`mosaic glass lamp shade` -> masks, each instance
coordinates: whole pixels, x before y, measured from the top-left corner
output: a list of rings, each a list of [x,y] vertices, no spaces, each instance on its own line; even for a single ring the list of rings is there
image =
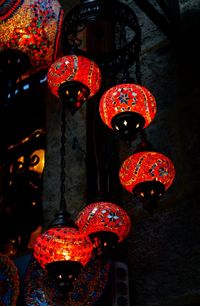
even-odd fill
[[[34,255],[37,260],[44,269],[48,264],[57,261],[71,261],[80,262],[84,266],[90,260],[91,256],[92,245],[91,244],[85,233],[81,232],[75,228],[63,227],[59,227],[55,228],[51,228],[38,237],[36,242],[34,246]]]
[[[156,104],[155,99],[148,89],[142,86],[134,84],[120,84],[111,88],[105,92],[101,98],[99,108],[100,115],[103,121],[108,127],[112,129],[118,134],[120,138],[126,142],[130,142],[135,139],[137,133],[148,126],[154,118],[156,113]]]
[[[16,60],[16,65],[20,63],[20,59],[24,60],[25,55],[29,64],[27,68],[30,70],[24,72],[29,73],[37,71],[47,68],[57,58],[61,28],[64,16],[64,12],[58,0],[0,0],[0,51],[3,57],[8,57],[9,63]],[[19,65],[19,67],[25,64],[23,63]]]
[[[127,191],[132,192],[137,196],[142,199],[152,202],[157,201],[171,185],[175,177],[175,169],[173,164],[171,160],[163,154],[155,152],[145,151],[147,152],[142,152],[136,153],[130,156],[123,162],[119,172],[119,176],[121,184]]]
[[[56,97],[60,97],[64,101],[65,101],[67,106],[73,105],[77,109],[90,97],[96,94],[100,87],[101,83],[101,74],[99,68],[94,61],[82,56],[69,55],[58,59],[50,67],[47,75],[47,79],[49,87],[51,91]]]
[[[79,274],[83,266],[87,264],[91,258],[93,249],[92,244],[88,236],[84,233],[75,228],[69,227],[57,227],[49,229],[37,238],[33,248],[33,252],[34,256],[38,262],[58,284],[60,289],[64,290],[65,293],[73,289],[73,281]]]
[[[77,218],[76,223],[78,227],[88,234],[91,239],[93,243],[93,248],[99,249],[98,253],[102,251],[102,249],[111,248],[115,247],[117,243],[119,243],[125,239],[130,231],[131,223],[130,219],[126,211],[117,205],[109,202],[96,202],[88,205],[80,212]]]

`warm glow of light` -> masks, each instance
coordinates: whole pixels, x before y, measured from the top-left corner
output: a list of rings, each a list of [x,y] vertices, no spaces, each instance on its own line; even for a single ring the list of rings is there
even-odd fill
[[[125,239],[128,234],[130,230],[131,223],[128,215],[125,210],[115,204],[108,202],[96,202],[86,206],[79,214],[77,218],[76,223],[78,226],[80,228],[88,234],[88,235],[95,232],[106,231],[116,233],[119,238],[119,242]]]
[[[29,139],[29,137],[24,138],[21,142],[22,143],[24,143],[28,141]]]
[[[86,234],[74,228],[62,227],[58,227],[56,228],[52,228],[48,230],[38,237],[34,246],[34,255],[37,260],[44,269],[47,264],[52,262],[65,260],[69,261],[77,261],[84,265],[90,260],[92,253],[92,248],[93,250],[92,244],[90,240]]]
[[[120,113],[125,112],[135,112],[143,116],[145,120],[145,124],[144,128],[148,126],[154,118],[156,113],[156,103],[155,99],[148,89],[142,86],[134,84],[120,84],[111,88],[105,92],[101,98],[99,108],[100,115],[102,119],[105,124],[112,128],[111,121],[114,116]]]
[[[12,152],[13,149],[13,159],[12,163],[9,168],[10,173],[13,174],[14,172],[29,171],[37,172],[41,177],[44,171],[45,161],[45,150],[41,148],[44,145],[40,143],[39,137],[44,137],[45,132],[41,129],[37,129],[39,130],[35,130],[32,134],[27,137],[26,137],[19,142],[13,145],[8,147],[8,151]],[[40,147],[38,149],[32,150],[31,149],[32,146],[38,148],[36,147]],[[27,145],[28,149],[27,151],[26,147]],[[33,145],[32,141],[34,141]]]
[[[13,173],[13,171],[29,170],[32,171],[39,173],[41,175],[43,174],[45,162],[45,150],[43,149],[40,149],[33,151],[29,158],[29,165],[25,164],[25,158],[23,155],[17,158],[16,163],[17,167],[18,168],[14,169],[14,164],[11,164],[10,169],[10,173]]]
[[[64,12],[58,0],[45,0],[41,1],[37,0],[28,1],[14,0],[4,1],[2,12],[0,15],[0,51],[11,49],[18,50],[28,55],[32,68],[31,73],[48,67],[58,56],[58,47],[64,14]]]
[[[50,67],[47,75],[47,79],[49,87],[52,92],[55,96],[59,97],[58,90],[61,84],[67,81],[78,81],[88,87],[90,91],[90,97],[94,95],[99,89],[101,84],[101,75],[99,67],[97,66],[95,62],[85,57],[81,56],[72,55],[68,55],[58,59]]]
[[[160,182],[165,186],[165,191],[169,188],[173,181],[175,176],[175,169],[173,164],[169,158],[164,155],[160,153],[154,152],[140,152],[132,155],[125,160],[122,165],[120,169],[119,174],[120,181],[124,188],[130,192],[131,192],[136,184],[147,181],[151,181],[156,180]]]
[[[35,157],[33,156],[37,156],[38,160],[38,162],[31,164],[30,162],[29,169],[30,171],[34,171],[40,173],[38,174],[43,174],[45,162],[45,150],[43,149],[39,149],[37,150],[36,150],[32,153],[30,157],[30,161]]]

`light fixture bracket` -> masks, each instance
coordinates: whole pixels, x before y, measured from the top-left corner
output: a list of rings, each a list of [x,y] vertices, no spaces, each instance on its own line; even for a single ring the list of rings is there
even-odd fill
[[[49,228],[62,227],[67,227],[74,228],[78,229],[78,228],[75,223],[71,218],[69,213],[65,210],[62,210],[62,209],[56,214],[55,218],[50,225]]]
[[[102,70],[117,71],[134,63],[139,61],[139,56],[141,44],[141,32],[137,17],[134,11],[130,7],[119,1],[92,0],[94,1],[81,1],[81,3],[73,8],[65,17],[63,25],[62,39],[61,37],[63,53],[67,54],[71,52],[91,58],[99,65]],[[108,23],[113,30],[114,36],[114,44],[115,48],[102,53],[98,51],[90,52],[85,47],[83,41],[84,33],[90,26],[94,31],[94,27],[98,24],[102,25]],[[100,25],[100,31],[97,26],[97,31],[100,36],[104,34]],[[132,35],[129,35],[131,31]],[[126,38],[129,36],[130,39]],[[139,69],[139,64],[137,68]]]

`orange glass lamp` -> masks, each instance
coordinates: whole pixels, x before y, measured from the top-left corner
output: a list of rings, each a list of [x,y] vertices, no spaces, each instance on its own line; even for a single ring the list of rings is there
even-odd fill
[[[124,240],[127,236],[130,230],[131,224],[130,218],[124,209],[115,204],[108,202],[96,202],[86,206],[79,214],[76,221],[77,226],[89,235],[93,245],[94,251],[97,254],[109,254],[112,249],[116,247],[116,245]]]
[[[111,88],[105,92],[101,98],[99,108],[100,115],[102,120],[107,126],[115,131],[119,138],[128,144],[132,142],[140,131],[148,126],[154,118],[156,113],[156,104],[155,99],[148,89],[142,86],[134,84],[120,84]]]
[[[30,1],[26,0],[1,0],[0,3],[1,8],[0,13],[0,59],[1,69],[4,69],[5,73],[29,74],[49,67],[52,62],[57,58],[61,30],[64,14],[64,12],[58,0],[46,0],[42,1],[38,0],[34,0]]]
[[[155,208],[159,199],[164,193],[171,185],[175,177],[175,169],[173,164],[171,160],[163,154],[155,152],[146,151],[133,154],[124,161],[120,169],[119,174],[120,181],[123,187],[128,191],[133,193],[137,197],[141,199],[144,203],[144,207],[150,210]]]
[[[92,245],[90,240],[84,232],[80,231],[76,228],[70,227],[61,227],[57,226],[57,227],[48,229],[48,230],[38,237],[34,246],[34,256],[42,267],[47,270],[50,276],[57,280],[60,286],[65,290],[70,290],[73,288],[72,285],[73,280],[77,277],[80,272],[81,268],[87,264],[90,259],[92,255]]]
[[[94,61],[82,56],[69,55],[58,59],[50,67],[47,75],[47,79],[49,87],[51,91],[55,96],[59,98],[65,103],[66,107],[74,111],[80,108],[83,103],[90,97],[96,94],[99,89],[101,85],[101,74],[99,68]]]
[[[66,190],[65,160],[66,134],[65,136],[66,118],[66,109],[62,102],[61,113],[61,139],[60,158],[60,205],[58,213],[47,231],[42,234],[43,235],[38,236],[35,244],[33,248],[35,257],[42,267],[46,269],[49,275],[57,281],[60,290],[67,293],[73,289],[73,280],[77,277],[81,270],[82,266],[86,265],[92,255],[92,244],[87,234],[80,230],[78,228],[74,221],[70,217],[70,215],[67,211],[66,198],[65,200]]]

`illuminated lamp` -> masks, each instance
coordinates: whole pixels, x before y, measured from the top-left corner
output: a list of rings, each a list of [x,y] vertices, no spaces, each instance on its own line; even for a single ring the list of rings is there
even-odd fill
[[[81,268],[87,264],[91,257],[92,251],[92,245],[90,240],[85,233],[75,228],[71,227],[61,227],[57,226],[57,227],[48,229],[48,230],[38,237],[34,246],[34,256],[39,263],[44,269],[48,271],[49,275],[53,277],[59,284],[59,288],[63,290],[63,292],[70,291],[74,288],[72,284],[75,278],[80,274]]]
[[[157,202],[173,182],[175,175],[175,169],[173,164],[170,159],[161,153],[147,151],[143,152],[136,153],[130,156],[123,162],[119,172],[120,181],[123,187],[128,191],[133,193],[137,197],[143,201],[145,208],[151,211],[157,206]]]
[[[94,253],[99,255],[104,254],[102,255],[110,254],[111,250],[116,247],[116,245],[124,240],[127,236],[130,230],[131,222],[129,217],[125,210],[115,204],[108,202],[96,202],[86,206],[79,214],[76,221],[77,226],[87,233],[91,240],[94,248]]]
[[[58,49],[62,24],[64,15],[64,12],[58,0],[31,0],[33,1],[25,0],[1,0],[0,3],[1,8],[0,11],[0,56],[4,71],[7,73],[6,67],[14,73],[18,74],[25,73],[29,74],[49,67],[49,66],[58,56]]]
[[[48,71],[47,78],[48,84],[51,91],[55,96],[59,98],[65,103],[66,107],[74,111],[80,108],[83,103],[90,97],[96,94],[100,87],[101,83],[101,74],[99,68],[94,61],[82,56],[69,55],[58,59],[51,66]]]
[[[86,265],[92,255],[92,244],[87,234],[80,230],[72,219],[67,211],[65,195],[65,147],[66,137],[65,133],[66,119],[66,109],[62,102],[61,115],[61,130],[60,167],[61,165],[60,174],[61,185],[60,192],[60,205],[58,213],[47,231],[37,237],[36,241],[33,247],[33,252],[34,256],[39,263],[57,283],[60,290],[63,294],[66,294],[73,289],[73,281],[80,273],[82,266]]]
[[[111,88],[105,92],[101,98],[99,108],[100,115],[102,120],[107,126],[115,131],[119,138],[128,144],[133,141],[136,137],[136,135],[149,125],[154,118],[156,113],[156,103],[154,98],[152,94],[144,87],[139,85],[133,84],[120,84]]]

